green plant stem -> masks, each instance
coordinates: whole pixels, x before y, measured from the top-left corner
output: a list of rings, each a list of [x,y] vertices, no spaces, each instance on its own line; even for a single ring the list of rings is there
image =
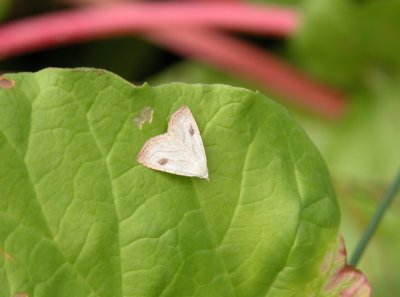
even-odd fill
[[[366,229],[361,239],[351,257],[348,264],[354,267],[356,266],[368,244],[377,228],[386,210],[394,199],[396,195],[400,188],[400,170],[396,177],[385,193],[384,197]]]

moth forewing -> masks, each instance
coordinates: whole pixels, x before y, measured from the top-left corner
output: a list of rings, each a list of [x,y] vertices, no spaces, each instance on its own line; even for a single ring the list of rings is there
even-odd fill
[[[193,176],[208,179],[208,173],[207,162],[204,147],[198,127],[190,110],[187,106],[182,106],[180,109],[173,113],[168,124],[168,132],[150,139],[146,142],[137,156],[137,161],[146,167],[157,170],[179,175],[188,176]]]

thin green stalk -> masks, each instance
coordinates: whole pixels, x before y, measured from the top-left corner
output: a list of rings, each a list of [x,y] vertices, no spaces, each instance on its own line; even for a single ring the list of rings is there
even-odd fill
[[[372,237],[378,226],[386,210],[394,199],[396,195],[400,188],[400,170],[394,180],[385,193],[384,197],[374,215],[370,221],[361,239],[351,257],[349,261],[349,265],[355,267],[360,259],[363,253]]]

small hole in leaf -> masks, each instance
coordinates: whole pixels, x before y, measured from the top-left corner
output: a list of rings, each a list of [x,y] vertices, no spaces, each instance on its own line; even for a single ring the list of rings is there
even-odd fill
[[[15,81],[13,80],[2,77],[0,77],[0,88],[6,89],[10,89],[14,87],[15,85]]]
[[[133,120],[136,125],[139,129],[141,129],[143,124],[147,122],[147,123],[151,123],[153,118],[153,110],[150,106],[146,106],[141,109],[139,116],[135,117]]]

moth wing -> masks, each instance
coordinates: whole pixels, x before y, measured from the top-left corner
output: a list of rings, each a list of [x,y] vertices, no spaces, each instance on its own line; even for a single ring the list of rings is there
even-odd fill
[[[150,139],[146,142],[137,156],[137,161],[141,164],[149,168],[170,173],[186,176],[195,176],[204,178],[208,178],[208,172],[204,173],[204,169],[200,167],[192,155],[190,151],[188,151],[186,147],[182,146],[181,141],[178,141],[175,137],[168,134],[157,136]]]
[[[196,122],[190,110],[187,106],[183,106],[172,115],[168,125],[168,134],[175,137],[177,140],[181,141],[184,146],[193,154],[195,161],[199,163],[203,167],[207,170],[207,161],[204,147],[202,139]]]

